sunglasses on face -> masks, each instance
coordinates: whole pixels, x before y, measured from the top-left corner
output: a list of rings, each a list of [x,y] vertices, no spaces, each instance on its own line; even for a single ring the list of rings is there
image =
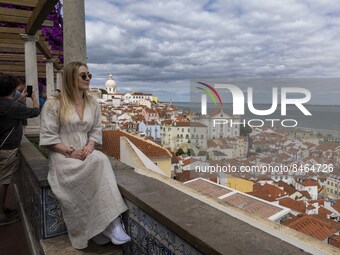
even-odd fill
[[[92,77],[92,75],[93,74],[89,73],[82,72],[81,74],[80,72],[80,77],[84,80],[88,79],[86,78],[88,77],[91,81]]]

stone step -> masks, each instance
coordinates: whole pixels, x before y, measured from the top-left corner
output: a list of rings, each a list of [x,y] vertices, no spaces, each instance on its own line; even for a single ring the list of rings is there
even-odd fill
[[[104,246],[99,246],[94,243],[90,241],[88,246],[86,249],[80,250],[75,249],[72,247],[67,234],[55,237],[49,239],[41,240],[41,244],[44,251],[45,255],[98,255],[121,255],[123,254],[121,246],[116,246],[112,244],[102,245]]]

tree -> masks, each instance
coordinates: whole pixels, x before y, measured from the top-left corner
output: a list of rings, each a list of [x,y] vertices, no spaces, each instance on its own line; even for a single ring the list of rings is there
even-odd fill
[[[101,93],[104,94],[108,94],[108,92],[104,89],[100,89]]]
[[[195,153],[193,149],[189,149],[188,151],[188,155],[191,156],[195,156]]]
[[[241,125],[240,128],[240,136],[247,136],[252,132],[252,128],[247,124],[244,126]]]
[[[262,151],[263,150],[259,147],[257,147],[255,151],[258,153],[261,153]]]
[[[176,152],[176,156],[181,156],[179,155],[185,154],[185,153],[182,148],[178,149]]]

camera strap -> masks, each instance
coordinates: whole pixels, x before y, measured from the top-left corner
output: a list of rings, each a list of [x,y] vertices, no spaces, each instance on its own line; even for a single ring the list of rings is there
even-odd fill
[[[9,136],[10,136],[13,131],[15,127],[13,127],[7,136],[1,144],[0,147],[1,149],[2,147],[7,140]]]

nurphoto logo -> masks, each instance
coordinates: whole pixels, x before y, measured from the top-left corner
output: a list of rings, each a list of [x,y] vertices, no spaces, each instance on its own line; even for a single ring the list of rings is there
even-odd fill
[[[291,105],[297,107],[303,115],[308,116],[312,115],[304,105],[311,100],[311,93],[308,89],[299,87],[273,87],[272,92],[271,105],[269,109],[256,109],[254,105],[253,91],[253,87],[247,87],[247,106],[249,111],[256,116],[267,116],[272,114],[276,111],[279,103],[281,107],[281,116],[287,116],[287,105]],[[223,105],[221,96],[217,90],[230,92],[232,96],[233,115],[245,115],[245,96],[242,90],[238,86],[231,84],[215,84],[211,85],[203,82],[196,82],[205,87],[196,87],[205,93],[201,95],[201,115],[207,115],[207,95],[211,98],[212,102],[217,106],[217,98],[222,109]],[[279,123],[284,127],[296,127],[299,122],[295,119],[286,119],[288,118],[280,119],[273,118],[263,119],[248,119],[250,120],[243,119],[243,122],[239,122],[235,123],[230,120],[221,118],[213,119],[215,128],[216,125],[229,125],[230,127],[234,125],[241,125],[245,126],[247,124],[251,127],[261,127],[264,125],[265,121],[270,123],[273,128],[275,123]],[[294,95],[294,97],[290,97],[289,95]]]

